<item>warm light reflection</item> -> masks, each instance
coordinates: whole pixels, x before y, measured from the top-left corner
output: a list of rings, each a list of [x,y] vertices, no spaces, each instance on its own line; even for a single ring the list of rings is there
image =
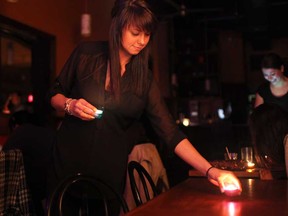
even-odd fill
[[[246,172],[252,173],[253,171],[253,169],[246,169]]]
[[[248,179],[248,188],[246,190],[248,196],[252,196],[253,190],[253,184],[254,180],[252,179]]]
[[[219,215],[232,216],[237,216],[241,215],[241,204],[236,202],[224,202],[223,205],[223,210],[222,214]]]
[[[234,216],[235,214],[235,203],[231,202],[229,202],[228,205],[228,210],[229,216]]]

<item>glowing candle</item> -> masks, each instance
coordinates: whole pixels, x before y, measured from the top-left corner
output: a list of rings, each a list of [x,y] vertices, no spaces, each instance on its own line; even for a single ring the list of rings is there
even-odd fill
[[[251,162],[248,162],[247,165],[247,167],[251,167],[250,168],[255,166],[255,163]]]
[[[240,195],[241,192],[237,186],[233,184],[227,184],[229,185],[225,185],[224,188],[224,193],[228,196],[233,196]]]
[[[227,190],[234,190],[238,189],[234,184],[230,184],[223,189]]]

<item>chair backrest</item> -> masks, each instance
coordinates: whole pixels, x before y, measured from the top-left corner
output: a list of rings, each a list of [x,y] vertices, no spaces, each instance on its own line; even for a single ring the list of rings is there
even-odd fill
[[[47,216],[54,216],[55,214],[60,216],[64,215],[63,210],[63,200],[65,195],[69,194],[74,187],[78,185],[77,196],[82,196],[82,201],[86,199],[91,196],[96,197],[101,200],[104,208],[105,216],[109,216],[108,204],[108,200],[111,196],[115,197],[120,204],[124,213],[127,213],[129,210],[127,204],[121,195],[113,189],[110,185],[106,183],[101,180],[91,176],[78,173],[77,175],[67,177],[67,178],[60,182],[54,191],[49,200],[47,212]],[[84,208],[89,208],[87,203],[82,203],[87,206]],[[79,192],[79,184],[82,184],[82,186]]]
[[[26,181],[22,152],[17,149],[13,149],[15,150],[1,151],[0,152],[0,209],[1,215],[32,215],[33,211],[31,198],[28,187]]]
[[[135,161],[130,161],[128,165],[128,173],[129,175],[131,188],[134,199],[137,206],[141,205],[143,203],[140,192],[139,193],[139,188],[137,185],[136,181],[135,172],[133,171],[137,171],[140,180],[143,187],[144,192],[146,200],[148,201],[148,200],[152,199],[149,192],[149,187],[150,187],[152,189],[153,195],[154,197],[158,195],[159,193],[150,175],[143,166],[139,163]],[[148,188],[147,182],[148,184],[149,182],[149,186]]]

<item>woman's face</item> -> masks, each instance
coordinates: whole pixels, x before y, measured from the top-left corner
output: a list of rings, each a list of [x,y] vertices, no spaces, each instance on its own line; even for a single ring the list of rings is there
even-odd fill
[[[281,80],[282,72],[281,70],[272,68],[263,68],[262,70],[264,78],[272,84],[274,84],[280,81]]]
[[[123,51],[128,55],[137,55],[141,50],[145,48],[148,43],[150,39],[150,33],[145,32],[134,26],[130,25],[123,29],[122,34],[122,42],[121,40],[122,46],[122,51]]]

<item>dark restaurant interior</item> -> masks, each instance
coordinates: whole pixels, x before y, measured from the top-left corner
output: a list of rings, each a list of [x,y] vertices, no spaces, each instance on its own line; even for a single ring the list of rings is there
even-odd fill
[[[283,59],[288,71],[288,29],[285,24],[288,19],[288,0],[203,0],[199,1],[187,0],[147,0],[158,18],[158,30],[153,42],[153,47],[151,55],[151,68],[169,109],[179,126],[200,153],[208,160],[217,160],[224,159],[225,148],[229,148],[230,152],[239,152],[242,147],[251,146],[251,137],[248,125],[248,118],[253,110],[255,95],[258,88],[264,81],[260,66],[261,60],[266,53],[273,52],[279,54]],[[11,93],[19,93],[22,103],[35,114],[39,125],[55,128],[63,117],[64,113],[55,112],[49,105],[47,99],[47,92],[55,78],[59,73],[69,55],[77,44],[82,41],[99,40],[107,40],[110,17],[110,13],[114,0],[99,1],[95,0],[63,0],[59,1],[15,0],[1,0],[0,5],[0,109],[0,142],[2,146],[9,134],[9,114],[4,112],[5,105]],[[188,177],[189,166],[168,151],[162,141],[152,135],[152,139],[156,143],[167,172],[172,187]],[[82,33],[81,16],[84,14],[89,14],[91,18],[89,33]]]

